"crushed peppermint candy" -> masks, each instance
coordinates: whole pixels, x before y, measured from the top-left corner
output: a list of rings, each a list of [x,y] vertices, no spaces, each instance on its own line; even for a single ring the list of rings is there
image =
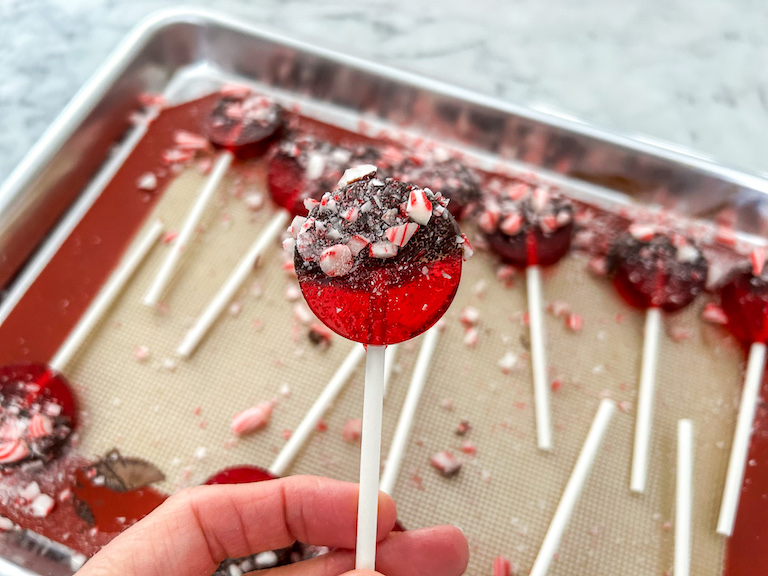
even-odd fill
[[[710,303],[705,304],[701,316],[704,321],[715,324],[724,325],[728,323],[728,318],[722,307],[710,302]]]
[[[498,366],[504,374],[510,374],[517,364],[518,358],[513,352],[509,351],[497,362]]]
[[[46,494],[40,494],[30,503],[30,512],[32,516],[40,518],[48,516],[55,506],[55,500],[50,496]]]
[[[158,183],[157,178],[155,174],[151,172],[147,172],[140,176],[137,182],[137,188],[144,191],[152,191],[156,190]]]
[[[231,426],[232,432],[239,436],[243,436],[262,429],[268,425],[273,411],[274,403],[270,401],[266,401],[258,404],[235,415],[232,420]]]
[[[566,318],[565,322],[566,326],[570,331],[575,332],[582,331],[584,323],[583,317],[578,314],[573,313],[569,313]]]
[[[460,320],[462,324],[466,327],[471,327],[475,326],[478,322],[480,317],[480,313],[478,309],[471,306],[467,306],[462,309],[460,316]]]
[[[342,438],[344,442],[350,443],[360,441],[362,434],[362,420],[359,418],[349,419],[344,425],[342,432]]]
[[[456,475],[460,470],[462,465],[458,460],[454,454],[447,450],[434,454],[430,459],[430,464],[445,477],[451,477]]]
[[[348,169],[340,183],[341,188],[324,194],[319,201],[312,202],[307,217],[295,217],[288,230],[295,239],[296,257],[294,263],[297,267],[303,262],[308,269],[317,265],[326,276],[339,277],[349,275],[371,258],[383,260],[400,260],[400,256],[414,258],[424,250],[435,252],[437,257],[463,252],[465,259],[471,251],[468,241],[460,234],[456,235],[458,247],[441,241],[440,237],[447,238],[449,231],[459,231],[447,215],[434,217],[432,211],[434,206],[446,201],[437,193],[409,184],[388,179],[384,181],[377,179],[377,167],[368,164]]]
[[[500,555],[494,558],[492,568],[492,576],[514,576],[514,571],[509,560],[505,557]]]

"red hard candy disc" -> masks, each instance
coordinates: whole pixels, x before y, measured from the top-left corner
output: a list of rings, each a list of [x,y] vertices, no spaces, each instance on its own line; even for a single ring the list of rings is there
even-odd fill
[[[734,269],[726,278],[725,282],[720,291],[722,308],[728,318],[728,328],[740,342],[746,345],[757,342],[768,343],[768,280],[762,275],[755,275],[751,264]]]
[[[240,159],[255,157],[264,153],[269,145],[279,134],[283,126],[283,112],[278,104],[266,96],[253,94],[233,94],[222,97],[207,118],[205,124],[206,135],[214,146],[228,150]]]
[[[480,216],[480,226],[486,234],[490,247],[499,255],[502,260],[518,268],[523,268],[534,265],[543,266],[553,265],[566,255],[570,249],[574,229],[573,206],[567,199],[541,186],[536,187],[522,182],[515,182],[500,190],[498,194],[489,195],[486,199],[483,211]]]
[[[621,295],[630,305],[644,309],[656,306],[670,313],[689,305],[705,287],[708,270],[708,264],[701,251],[692,241],[680,235],[667,235],[646,227],[631,227],[630,231],[617,238],[608,253],[608,268],[613,277],[614,284]]]

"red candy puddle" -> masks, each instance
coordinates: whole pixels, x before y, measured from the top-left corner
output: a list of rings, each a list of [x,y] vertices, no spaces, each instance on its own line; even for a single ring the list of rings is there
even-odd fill
[[[148,133],[102,194],[9,317],[0,327],[0,362],[9,363],[28,358],[50,358],[65,338],[116,264],[172,177],[170,170],[158,177],[158,190],[150,196],[126,194],[146,171],[162,166],[159,160],[162,151],[173,147],[173,133],[179,129],[202,132],[201,118],[220,98],[217,94],[164,110],[150,126]],[[746,471],[745,484],[733,537],[729,538],[725,572],[725,576],[754,576],[768,571],[768,521],[768,501],[763,496],[768,488],[768,466],[749,466]],[[26,516],[13,506],[0,506],[0,513],[20,524],[90,555],[113,537],[114,533],[90,533],[88,525],[77,517],[70,502],[59,502],[48,518],[37,519]],[[23,480],[38,480],[44,493],[54,494],[75,478],[75,469],[87,466],[88,462],[70,453],[50,464],[43,475],[24,475]],[[332,141],[356,141],[366,145],[376,144],[375,140],[300,117],[302,130]],[[758,406],[749,458],[762,462],[768,461],[768,415],[764,406]],[[63,475],[63,481],[52,484],[48,476],[59,469],[72,471]],[[2,486],[21,481],[22,475],[0,478]],[[104,493],[87,489],[88,494],[103,497]],[[59,306],[63,298],[69,300],[67,309]],[[485,181],[494,175],[478,171]],[[103,241],[99,244],[91,243],[88,239],[97,237]],[[764,383],[762,394],[768,397],[768,383]],[[112,215],[117,212],[125,216],[117,221]]]

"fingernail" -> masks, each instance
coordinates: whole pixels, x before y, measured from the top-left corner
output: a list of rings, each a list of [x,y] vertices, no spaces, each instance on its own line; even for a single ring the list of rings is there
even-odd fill
[[[459,530],[463,535],[466,535],[465,531],[459,526],[455,524],[452,525]]]

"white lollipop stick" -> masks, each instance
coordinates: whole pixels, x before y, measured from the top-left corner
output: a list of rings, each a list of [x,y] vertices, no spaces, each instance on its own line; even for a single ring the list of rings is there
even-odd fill
[[[646,486],[648,463],[648,456],[652,424],[654,395],[661,323],[661,310],[655,306],[647,310],[645,325],[641,368],[639,384],[637,413],[631,474],[631,491],[637,493],[644,493]]]
[[[400,344],[395,344],[387,347],[385,354],[385,370],[383,386],[383,395],[385,398],[394,367],[396,363],[396,355]]]
[[[675,533],[674,576],[689,576],[690,570],[691,522],[692,517],[693,435],[693,427],[692,420],[678,420],[677,476],[676,487]]]
[[[726,479],[716,532],[724,536],[731,536],[733,530],[741,492],[755,412],[760,392],[760,386],[764,371],[766,356],[766,345],[762,343],[753,343],[750,348],[748,363],[730,456]]]
[[[380,483],[380,490],[391,495],[394,490],[415,414],[429,371],[431,360],[438,340],[439,330],[436,326],[425,332],[406,398],[404,402],[386,461],[383,474]]]
[[[377,533],[378,500],[383,394],[383,386],[385,347],[368,345],[366,357],[366,375],[365,379],[361,445],[360,480],[356,550],[356,569],[374,570],[375,564]]]
[[[548,529],[529,576],[545,576],[556,552],[565,529],[568,524],[574,508],[580,496],[585,482],[601,444],[615,407],[614,402],[608,399],[603,399],[600,405],[578,458],[556,510],[555,514]]]
[[[185,358],[190,356],[237,291],[245,281],[255,265],[258,258],[280,234],[286,226],[289,215],[287,211],[281,209],[275,215],[265,229],[238,264],[229,277],[188,332],[177,349],[177,354]]]
[[[177,266],[183,251],[187,249],[205,210],[234,158],[231,152],[225,151],[220,153],[202,190],[187,217],[177,237],[171,246],[170,251],[143,301],[146,306],[156,306],[164,292]]]
[[[110,307],[159,238],[163,231],[163,224],[159,221],[155,221],[135,249],[126,256],[101,290],[48,365],[55,371],[63,371],[77,352],[92,330],[100,321],[104,314]]]
[[[552,434],[546,362],[544,322],[543,317],[541,273],[539,266],[528,266],[526,270],[528,308],[529,312],[529,324],[533,381],[537,438],[538,448],[547,451],[552,449]]]
[[[304,417],[268,470],[275,476],[283,476],[295,457],[316,428],[318,423],[346,383],[365,354],[365,347],[355,344],[352,349]]]

